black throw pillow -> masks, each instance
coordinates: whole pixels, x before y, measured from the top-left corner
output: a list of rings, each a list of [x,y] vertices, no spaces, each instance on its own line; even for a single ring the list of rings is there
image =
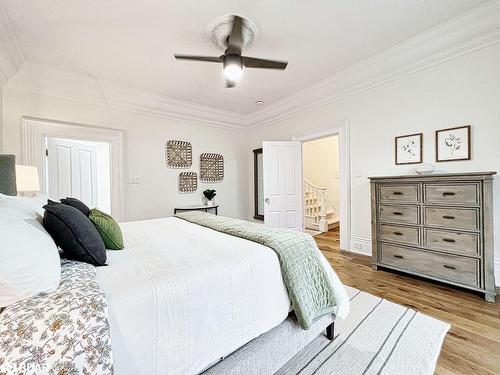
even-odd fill
[[[89,263],[98,266],[106,265],[106,252],[104,243],[99,233],[88,217],[77,209],[71,206],[63,204],[48,204],[43,207],[45,209],[43,225],[47,231],[52,237],[57,245],[63,250],[63,256],[78,261]]]
[[[68,197],[64,199],[60,199],[61,203],[76,208],[86,216],[88,217],[90,213],[90,208],[81,201],[75,198]]]

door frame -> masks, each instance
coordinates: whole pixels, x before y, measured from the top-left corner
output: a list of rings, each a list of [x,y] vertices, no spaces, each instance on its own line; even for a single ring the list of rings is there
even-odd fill
[[[60,121],[27,117],[22,117],[21,121],[22,135],[22,159],[24,164],[37,167],[41,181],[46,181],[45,156],[45,140],[47,137],[54,138],[62,138],[86,141],[96,141],[109,143],[110,147],[111,207],[111,214],[120,222],[125,220],[124,199],[123,145],[123,131],[115,129],[105,128],[75,123]],[[42,193],[46,194],[45,187],[45,183],[41,183]]]
[[[291,136],[291,140],[304,142],[335,135],[339,136],[339,189],[340,193],[339,200],[339,216],[341,228],[340,235],[340,248],[345,251],[349,251],[351,240],[351,213],[352,209],[351,202],[351,169],[350,140],[350,127],[349,120],[345,119],[328,125],[317,128],[308,129],[296,133]],[[303,182],[303,162],[301,170]]]

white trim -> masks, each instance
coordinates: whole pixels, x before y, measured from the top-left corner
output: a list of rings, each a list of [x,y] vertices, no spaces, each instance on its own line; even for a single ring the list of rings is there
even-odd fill
[[[351,213],[352,209],[351,202],[351,169],[350,165],[351,161],[350,146],[350,131],[349,120],[346,119],[335,123],[335,124],[307,130],[296,133],[292,135],[292,140],[303,142],[328,136],[335,135],[339,135],[339,167],[340,175],[339,181],[340,185],[339,214],[340,224],[342,229],[340,232],[340,248],[344,250],[349,250],[351,243]]]
[[[5,85],[6,88],[57,97],[103,107],[113,110],[125,111],[159,118],[177,121],[184,123],[245,132],[246,128],[242,122],[241,114],[212,107],[207,105],[197,104],[128,87],[92,77],[59,70],[43,64],[25,62],[17,75]]]
[[[51,137],[68,138],[80,140],[93,141],[104,141],[110,143],[111,207],[111,214],[120,222],[125,220],[124,199],[123,149],[123,131],[119,130],[91,126],[73,123],[41,119],[27,117],[23,117],[21,121],[22,131],[22,159],[24,164],[36,166],[38,169],[41,181],[46,181],[44,161],[45,147],[45,137]],[[41,184],[42,188],[42,193],[45,193],[45,184]]]
[[[500,287],[500,261],[495,261],[494,263],[494,267],[495,283],[497,287]]]
[[[367,256],[372,256],[372,239],[369,237],[357,235],[352,234],[354,235],[351,235],[351,241],[350,252],[351,252]]]
[[[42,67],[43,71],[29,71],[25,77],[16,76],[15,82],[9,81],[6,86],[15,89],[46,94],[103,106],[110,108],[206,126],[241,131],[246,131],[271,125],[319,107],[348,97],[384,84],[412,73],[420,71],[492,45],[500,43],[500,1],[489,1],[394,46],[378,53],[344,70],[330,76],[321,81],[250,114],[245,114],[216,108],[201,104],[184,101],[140,90],[129,88],[91,77],[65,72],[39,64],[25,63],[23,67],[28,65]],[[4,73],[4,80],[10,77]],[[95,88],[89,93],[89,88]]]
[[[492,45],[500,43],[500,1],[490,1],[460,15],[423,32],[392,47],[382,51],[346,69],[328,77],[315,84],[310,86],[247,116],[246,120],[247,124],[251,129],[262,128],[293,117],[321,106],[341,100],[353,95],[376,87],[402,77],[431,67]]]

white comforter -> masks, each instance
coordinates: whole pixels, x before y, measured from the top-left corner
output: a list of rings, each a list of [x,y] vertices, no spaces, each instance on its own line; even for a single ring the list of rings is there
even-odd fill
[[[108,251],[108,267],[97,267],[98,280],[107,296],[109,309],[113,355],[117,375],[138,374],[157,375],[196,374],[256,337],[281,323],[288,315],[290,304],[282,279],[278,258],[272,250],[259,244],[224,234],[175,218],[167,218],[121,224],[125,242],[125,249],[121,251]]]

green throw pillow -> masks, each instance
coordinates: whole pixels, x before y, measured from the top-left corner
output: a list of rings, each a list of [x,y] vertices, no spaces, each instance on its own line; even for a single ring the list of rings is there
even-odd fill
[[[102,238],[106,248],[113,250],[120,250],[124,248],[123,242],[123,238],[121,230],[117,222],[109,215],[95,208],[90,211],[89,218],[95,226],[97,230]]]

